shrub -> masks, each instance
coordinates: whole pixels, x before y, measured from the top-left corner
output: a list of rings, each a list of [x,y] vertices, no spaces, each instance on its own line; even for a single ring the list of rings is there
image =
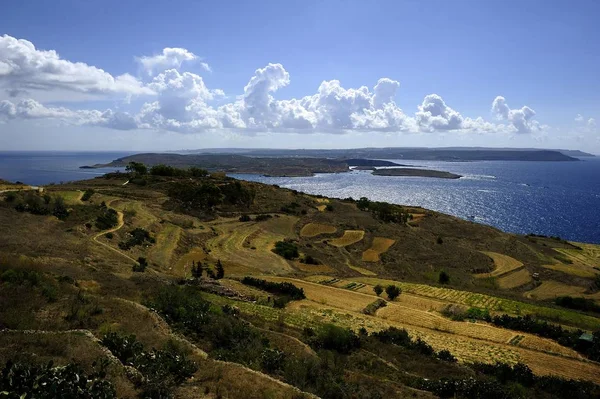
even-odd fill
[[[441,271],[439,274],[439,279],[438,279],[440,284],[445,284],[449,283],[450,279],[450,278],[449,274],[445,271]]]
[[[133,272],[144,272],[146,268],[148,265],[147,259],[143,257],[139,257],[138,259],[138,263],[133,265]]]
[[[305,299],[304,290],[295,286],[292,283],[286,282],[281,283],[271,282],[265,280],[247,276],[241,280],[242,284],[253,286],[262,290],[276,294],[282,295],[291,299],[296,300]]]
[[[456,357],[449,351],[445,349],[440,351],[437,354],[438,359],[440,359],[440,360],[452,363],[456,363],[457,361]]]
[[[377,300],[373,302],[368,305],[363,309],[363,313],[369,315],[374,315],[378,309],[379,309],[386,306],[387,304],[385,300],[381,299],[377,299]]]
[[[382,286],[378,284],[373,287],[373,289],[377,296],[378,296],[383,292],[383,288]]]
[[[45,365],[38,365],[8,361],[0,374],[0,396],[10,398],[36,398],[40,399],[67,398],[107,399],[116,398],[116,392],[112,384],[106,380],[106,362],[97,362],[93,363],[94,371],[88,374],[76,363],[70,363],[63,367],[54,366],[52,361]]]
[[[92,197],[95,192],[93,189],[87,189],[84,193],[81,198],[82,201],[87,201]]]
[[[389,300],[393,301],[396,298],[401,294],[401,289],[398,287],[394,285],[388,285],[385,290]]]
[[[597,312],[600,312],[600,306],[598,306],[594,300],[582,297],[560,296],[555,299],[555,303],[559,306],[577,310]]]
[[[438,236],[436,240],[436,243],[439,244],[443,244],[443,240],[441,236]]]
[[[252,220],[250,216],[248,215],[242,215],[241,217],[240,215],[239,221],[242,222],[248,222]]]
[[[111,232],[108,233],[106,233],[105,236],[107,239],[112,239],[114,238],[114,234]]]
[[[286,259],[291,260],[299,257],[298,247],[293,243],[285,241],[276,241],[274,250],[272,251],[276,253]]]
[[[317,331],[315,336],[311,338],[310,345],[318,349],[334,350],[340,353],[347,354],[360,346],[360,339],[352,330],[331,324],[325,324],[319,329]]]
[[[255,217],[255,221],[260,222],[260,221],[264,221],[269,219],[273,217],[272,216],[268,214],[260,214]]]
[[[101,214],[97,216],[95,224],[96,227],[101,230],[105,230],[109,229],[118,225],[118,214],[114,209],[101,206]]]
[[[319,261],[310,255],[306,255],[302,260],[303,263],[311,265],[319,265],[320,263]]]
[[[152,244],[156,241],[150,234],[149,232],[142,228],[136,228],[128,233],[130,237],[127,241],[120,242],[118,247],[124,250],[128,250],[137,245],[142,245],[146,242]]]

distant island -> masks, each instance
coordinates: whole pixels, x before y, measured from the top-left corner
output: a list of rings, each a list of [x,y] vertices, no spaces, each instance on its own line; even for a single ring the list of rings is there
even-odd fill
[[[427,177],[449,179],[457,179],[463,176],[456,174],[445,171],[411,168],[386,168],[384,169],[377,169],[372,172],[373,175],[382,176],[402,176],[423,177]]]
[[[311,157],[341,159],[382,159],[405,160],[459,161],[578,161],[578,157],[593,157],[593,155],[582,151],[551,149],[517,148],[456,147],[436,148],[416,147],[412,148],[390,147],[380,148],[332,149],[248,149],[230,148],[191,150],[184,151],[189,154],[232,154],[259,157]]]

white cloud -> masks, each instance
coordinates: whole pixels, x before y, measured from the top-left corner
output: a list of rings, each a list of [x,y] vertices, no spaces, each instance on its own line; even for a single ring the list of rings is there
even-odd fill
[[[143,94],[151,94],[151,90],[143,86],[141,82],[128,73],[115,77],[101,69],[79,62],[73,62],[62,59],[56,51],[52,50],[47,51],[38,49],[29,41],[12,37],[4,34],[0,39],[0,87],[14,93],[23,90],[48,91],[59,90],[65,90],[74,92],[105,95],[114,94],[134,95]]]
[[[155,73],[164,71],[168,69],[176,69],[180,68],[183,62],[190,61],[194,61],[198,59],[196,55],[184,48],[164,48],[161,54],[150,56],[144,56],[136,58],[150,77]],[[204,62],[200,64],[202,68],[210,72],[211,70],[209,65]]]
[[[501,96],[497,96],[492,103],[492,112],[494,112],[498,118],[509,121],[511,125],[516,133],[530,133],[540,131],[542,128],[539,123],[535,120],[533,118],[536,114],[534,110],[527,106],[524,106],[519,109],[511,109],[507,104],[505,98]]]
[[[272,63],[256,70],[243,89],[243,94],[224,104],[226,94],[220,89],[209,89],[200,75],[179,70],[183,63],[200,61],[196,55],[184,48],[166,48],[158,55],[136,58],[149,77],[145,84],[128,74],[115,77],[100,69],[83,63],[75,63],[61,59],[55,51],[37,50],[32,43],[6,36],[0,37],[0,88],[6,88],[9,101],[0,102],[0,119],[6,121],[18,119],[52,119],[76,125],[104,126],[115,129],[150,129],[193,133],[221,129],[231,132],[249,132],[339,133],[380,131],[387,132],[529,133],[538,132],[543,128],[534,120],[535,112],[530,108],[510,109],[503,97],[497,96],[492,105],[492,111],[507,124],[489,122],[480,117],[466,118],[448,105],[439,94],[430,94],[425,97],[414,115],[406,115],[395,102],[401,83],[386,77],[379,79],[373,87],[344,87],[339,80],[322,81],[314,94],[300,98],[276,99],[277,91],[291,84],[290,74],[281,64]],[[145,101],[142,105],[127,104],[131,113],[51,107],[40,102],[40,92],[65,91],[95,95],[100,94],[111,99],[121,95],[129,96],[143,94]],[[210,71],[210,67],[204,63],[199,63],[203,70]],[[591,119],[584,123],[591,125],[596,123]]]

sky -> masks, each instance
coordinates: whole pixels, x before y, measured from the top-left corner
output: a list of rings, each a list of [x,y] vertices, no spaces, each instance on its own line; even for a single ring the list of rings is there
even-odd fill
[[[0,150],[102,150],[151,151],[230,147],[333,148],[407,146],[476,146],[558,148],[577,149],[600,154],[600,2],[593,0],[506,0],[502,2],[473,0],[275,1],[159,1],[4,0],[0,17]]]

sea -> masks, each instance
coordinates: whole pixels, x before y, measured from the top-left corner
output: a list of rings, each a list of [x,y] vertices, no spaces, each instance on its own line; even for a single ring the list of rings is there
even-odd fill
[[[600,158],[583,158],[576,162],[529,162],[507,161],[451,162],[428,161],[390,160],[403,164],[409,164],[415,167],[448,171],[464,176],[456,180],[419,177],[374,176],[368,171],[353,171],[349,173],[320,174],[310,177],[269,177],[245,174],[230,174],[235,178],[272,184],[305,192],[339,198],[351,197],[357,199],[364,196],[372,200],[422,207],[453,215],[468,220],[493,226],[507,232],[541,234],[581,242],[600,243]],[[81,166],[108,162],[133,153],[127,152],[0,152],[0,179],[35,185],[41,185],[87,179],[120,169],[117,168],[80,169]]]

